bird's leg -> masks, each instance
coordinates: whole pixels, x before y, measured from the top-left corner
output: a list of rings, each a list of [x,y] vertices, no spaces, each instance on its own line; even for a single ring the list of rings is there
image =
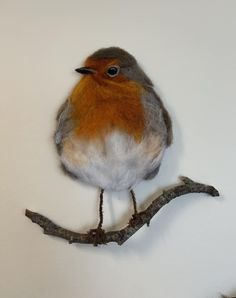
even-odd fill
[[[133,190],[131,188],[130,192],[133,204],[133,206],[134,212],[132,217],[135,218],[137,214],[137,204],[135,194]]]
[[[133,214],[129,222],[130,225],[134,225],[134,227],[137,223],[138,218],[139,219],[137,215],[138,215],[137,208],[137,204],[135,194],[133,190],[131,188],[130,192],[133,204],[134,213]],[[149,226],[150,222],[147,222],[147,226]]]
[[[135,223],[137,219],[137,213],[138,215],[137,208],[137,204],[135,194],[133,190],[131,188],[130,190],[131,197],[132,199],[134,212],[129,222],[129,223],[132,227],[133,224],[135,227]]]
[[[101,189],[100,195],[99,210],[99,221],[98,225],[96,229],[91,229],[89,232],[94,242],[94,246],[98,246],[96,245],[104,243],[105,232],[102,228],[103,222],[103,197],[104,189]]]
[[[99,210],[99,223],[97,229],[102,229],[103,219],[103,197],[104,189],[101,189],[100,195]]]

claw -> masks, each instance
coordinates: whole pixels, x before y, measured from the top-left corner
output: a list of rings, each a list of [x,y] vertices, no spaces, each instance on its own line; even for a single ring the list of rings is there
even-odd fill
[[[94,246],[98,246],[100,244],[106,244],[105,241],[106,237],[105,236],[105,230],[103,230],[103,229],[99,227],[95,229],[91,229],[88,233],[92,240],[93,240],[93,244]]]
[[[129,222],[130,225],[134,227],[139,219],[138,213],[134,213],[130,219]]]

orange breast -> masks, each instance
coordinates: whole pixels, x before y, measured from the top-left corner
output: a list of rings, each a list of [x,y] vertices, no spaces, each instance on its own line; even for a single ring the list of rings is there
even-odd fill
[[[110,81],[106,82],[99,82],[90,76],[84,76],[74,89],[70,99],[73,106],[74,107],[72,116],[75,124],[75,132],[78,137],[89,139],[103,136],[110,132],[114,129],[118,129],[127,133],[133,136],[137,142],[141,140],[144,130],[144,112],[142,103],[140,98],[141,92],[141,88],[135,82],[127,81],[120,83]]]

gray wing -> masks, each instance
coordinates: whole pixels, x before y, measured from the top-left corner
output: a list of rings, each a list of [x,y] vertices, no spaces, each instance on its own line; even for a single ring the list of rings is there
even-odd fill
[[[163,139],[163,141],[166,147],[168,147],[171,145],[173,138],[172,126],[172,122],[168,112],[164,106],[164,105],[160,98],[155,92],[151,86],[146,86],[146,91],[143,97],[143,101],[147,115],[149,129],[157,134],[161,135]],[[160,168],[160,164],[150,172],[143,178],[147,180],[154,178],[158,173]]]
[[[148,173],[144,178],[145,180],[149,180],[154,178],[158,173],[160,168],[160,165],[158,165],[155,169]]]
[[[163,103],[159,96],[156,93],[152,87],[153,86],[146,86],[147,95],[145,96],[144,97],[144,104],[147,103],[147,108],[150,110],[151,124],[153,128],[157,127],[161,128],[162,126],[160,121],[163,121],[164,123],[165,128],[166,132],[166,146],[168,147],[172,144],[173,138],[172,122],[170,116]],[[160,115],[162,119],[157,119],[160,118]]]
[[[56,131],[54,136],[54,140],[57,150],[59,154],[61,153],[62,145],[63,141],[67,136],[73,128],[73,125],[71,117],[72,107],[68,99],[61,105],[61,106],[58,111],[56,119],[57,120],[57,124]]]
[[[162,110],[162,113],[165,124],[167,131],[167,147],[169,147],[172,143],[173,139],[173,135],[172,122],[170,116],[163,103],[159,96],[156,94],[154,90],[153,91],[154,95],[159,102]]]

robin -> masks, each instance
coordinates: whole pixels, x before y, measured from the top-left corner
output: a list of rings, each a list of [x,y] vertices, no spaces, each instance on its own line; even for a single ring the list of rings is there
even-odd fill
[[[59,110],[57,117],[57,126],[55,136],[55,142],[63,170],[72,177],[100,188],[100,201],[99,210],[100,218],[97,229],[93,230],[96,235],[103,232],[102,228],[103,220],[103,196],[104,190],[118,191],[123,190],[129,190],[133,201],[134,217],[137,212],[135,196],[133,188],[139,181],[152,178],[158,173],[165,149],[172,143],[172,126],[170,117],[160,98],[154,91],[152,82],[140,67],[134,57],[123,49],[116,47],[109,47],[98,50],[86,59],[84,67],[75,69],[82,77],[75,87],[71,94]]]

